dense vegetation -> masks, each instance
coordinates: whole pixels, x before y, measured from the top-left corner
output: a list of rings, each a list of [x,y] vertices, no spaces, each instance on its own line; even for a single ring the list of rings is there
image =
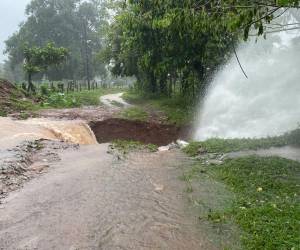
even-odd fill
[[[24,49],[28,44],[30,47],[44,47],[50,42],[59,47],[64,47],[68,49],[69,53],[69,57],[65,64],[58,67],[50,67],[47,71],[36,75],[34,79],[41,79],[44,74],[51,80],[71,79],[74,80],[87,80],[88,82],[98,75],[105,76],[107,72],[104,64],[96,60],[96,56],[103,45],[104,30],[108,27],[108,21],[107,2],[94,0],[87,1],[73,0],[62,0],[58,1],[54,0],[47,1],[43,0],[32,0],[26,9],[27,19],[16,33],[6,41],[6,51],[9,57],[8,61],[5,66],[9,80],[20,81],[24,79],[24,75],[22,72],[22,65],[24,57]]]
[[[215,70],[235,52],[235,45],[239,38],[247,39],[252,28],[257,30],[256,35],[268,34],[271,20],[276,18],[283,14],[288,8],[298,6],[298,1],[293,0],[271,1],[249,1],[245,0],[223,1],[204,1],[198,0],[180,1],[176,0],[158,1],[138,1],[121,1],[115,20],[112,25],[107,48],[101,55],[111,63],[112,72],[117,75],[133,75],[137,77],[136,89],[143,92],[152,93],[156,95],[175,96],[179,94],[189,101],[194,102],[196,96],[203,94],[208,82]],[[272,28],[272,32],[278,30]]]

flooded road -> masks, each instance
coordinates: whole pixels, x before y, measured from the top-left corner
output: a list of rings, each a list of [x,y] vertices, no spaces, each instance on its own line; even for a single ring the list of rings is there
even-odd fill
[[[77,120],[53,120],[42,118],[37,118],[25,120],[15,120],[8,118],[0,117],[0,149],[6,149],[14,147],[18,145],[24,141],[31,141],[39,139],[43,139],[62,140],[66,142],[77,144],[97,144],[96,139],[93,133],[88,125],[85,121]]]
[[[99,121],[120,109],[111,107],[117,103],[127,107],[127,103],[123,101],[120,94],[108,95],[101,99],[106,106],[99,108],[96,113],[95,108],[60,110],[46,110],[41,112],[42,118],[29,119],[24,121],[7,118],[0,118],[0,158],[11,158],[6,167],[0,171],[0,192],[6,189],[11,191],[0,200],[0,249],[10,250],[37,249],[41,250],[56,249],[63,250],[128,249],[216,249],[206,237],[204,232],[199,229],[197,216],[188,212],[187,198],[184,192],[185,183],[178,179],[191,162],[178,150],[160,153],[139,152],[133,153],[121,160],[118,155],[110,152],[107,144],[98,144],[95,137],[87,123],[92,119]],[[24,140],[34,143],[20,147]],[[77,147],[70,147],[65,143],[81,144]],[[64,141],[65,146],[60,147],[60,141]],[[2,187],[1,180],[7,179]],[[21,150],[28,150],[23,156]],[[35,141],[39,139],[48,139],[45,141]],[[19,149],[11,151],[14,146]],[[33,179],[29,173],[35,174]]]
[[[0,235],[1,249],[11,250],[16,249],[176,249],[215,249],[206,238],[204,233],[197,229],[197,218],[188,214],[183,191],[184,183],[177,178],[187,166],[189,162],[181,152],[175,150],[163,153],[136,153],[132,155],[125,161],[119,161],[112,155],[107,153],[108,144],[83,146],[79,151],[66,151],[61,156],[62,160],[52,166],[48,173],[27,183],[23,189],[10,195],[0,207]]]

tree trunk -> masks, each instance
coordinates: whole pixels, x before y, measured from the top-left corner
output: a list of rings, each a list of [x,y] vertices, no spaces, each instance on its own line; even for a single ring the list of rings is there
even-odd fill
[[[27,91],[28,93],[33,92],[34,94],[35,90],[34,85],[33,86],[32,79],[32,74],[30,73],[28,73],[28,86]]]

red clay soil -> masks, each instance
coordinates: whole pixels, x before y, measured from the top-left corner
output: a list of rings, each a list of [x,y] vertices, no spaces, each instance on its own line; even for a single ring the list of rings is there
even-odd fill
[[[173,125],[164,125],[156,123],[150,122],[134,121],[123,119],[114,118],[106,120],[97,122],[92,122],[90,126],[94,133],[99,143],[105,143],[110,142],[117,139],[124,140],[130,140],[139,141],[143,143],[150,144],[154,144],[159,146],[166,145],[179,139],[187,139],[188,137],[187,129],[180,128]]]

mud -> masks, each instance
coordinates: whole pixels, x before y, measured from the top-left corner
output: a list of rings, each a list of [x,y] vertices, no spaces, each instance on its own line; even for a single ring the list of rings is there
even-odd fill
[[[78,145],[72,144],[68,144],[64,142],[60,141],[38,140],[30,142],[25,142],[18,146],[12,149],[4,150],[0,150],[0,203],[3,198],[7,196],[10,192],[14,191],[22,187],[24,183],[45,172],[46,172],[50,165],[51,164],[60,160],[59,153],[67,149],[78,149]]]
[[[198,219],[187,212],[185,200],[185,195],[182,191],[184,187],[184,183],[178,179],[182,172],[191,163],[181,152],[172,150],[163,154],[157,153],[134,153],[125,161],[115,161],[112,155],[106,153],[109,145],[103,145],[82,146],[79,152],[67,152],[59,156],[63,159],[53,166],[48,173],[27,183],[23,189],[7,198],[1,208],[0,221],[0,240],[2,249],[39,249],[43,250],[54,249],[169,249],[187,249],[194,250],[203,249],[207,250],[216,249],[208,239],[205,232],[197,228]]]
[[[174,126],[175,125],[165,125],[151,122],[133,121],[128,120],[124,119],[112,118],[103,121],[90,123],[90,126],[96,137],[99,143],[103,143],[110,142],[117,139],[128,140],[133,140],[142,142],[148,144],[155,144],[159,146],[166,145],[179,139],[188,140],[188,132],[186,129]]]
[[[89,122],[94,121],[100,121],[116,116],[120,109],[116,107],[108,108],[110,107],[102,106],[91,106],[87,107],[78,108],[62,109],[52,109],[42,110],[35,113],[39,117],[54,119],[75,120],[77,119],[82,120]]]
[[[43,139],[62,140],[69,143],[82,144],[93,144],[97,143],[96,139],[90,128],[86,122],[81,120],[76,120],[72,121],[66,120],[54,120],[39,118],[24,120],[13,120],[10,118],[6,118],[0,117],[0,149],[6,149],[11,148],[20,144],[26,141],[33,141],[39,139]]]
[[[25,94],[9,81],[2,79],[0,79],[0,115],[5,115],[20,111],[20,106],[16,105],[16,101],[22,100],[26,100],[31,102],[35,102],[34,101],[33,99],[26,98]]]

